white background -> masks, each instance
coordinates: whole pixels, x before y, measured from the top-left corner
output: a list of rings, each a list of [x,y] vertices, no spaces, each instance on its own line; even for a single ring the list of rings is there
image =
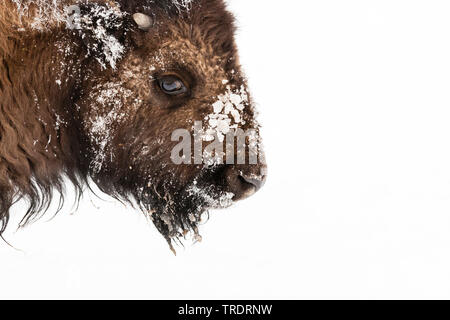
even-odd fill
[[[41,221],[17,233],[10,227],[7,237],[22,252],[0,245],[0,298],[149,298],[172,299],[255,298],[450,298],[450,3],[446,1],[357,0],[353,1],[317,0],[304,1],[230,0],[230,7],[236,14],[240,27],[238,38],[242,61],[260,110],[270,174],[267,184],[260,193],[230,209],[213,213],[209,222],[202,227],[203,243],[179,248],[177,258],[173,255],[162,238],[139,213],[110,200],[104,201],[87,197],[73,216],[69,206],[51,222]]]

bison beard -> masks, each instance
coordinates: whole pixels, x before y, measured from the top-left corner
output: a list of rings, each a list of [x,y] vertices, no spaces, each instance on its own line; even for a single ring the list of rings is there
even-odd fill
[[[192,130],[194,121],[201,120],[210,128],[205,136],[224,134],[224,127],[259,130],[245,78],[241,73],[233,36],[234,32],[233,18],[221,0],[171,0],[101,1],[5,0],[0,6],[0,236],[8,225],[10,206],[25,198],[31,206],[19,226],[24,226],[40,217],[48,209],[55,192],[60,195],[60,210],[64,201],[64,177],[74,183],[77,202],[91,180],[105,193],[138,207],[146,214],[169,243],[193,231],[195,240],[201,240],[197,227],[209,209],[224,208],[256,191],[265,182],[265,164],[261,161],[256,165],[192,165],[188,164],[176,165],[169,159],[176,142],[171,141],[171,133],[178,129]],[[164,91],[160,81],[166,77],[175,78],[184,84],[186,90],[176,95]],[[77,5],[79,15],[73,19],[64,9]]]

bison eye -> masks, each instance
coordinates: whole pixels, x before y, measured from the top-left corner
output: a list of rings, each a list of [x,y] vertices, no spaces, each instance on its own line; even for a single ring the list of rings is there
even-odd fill
[[[167,94],[173,96],[180,95],[186,93],[188,90],[182,80],[175,76],[170,75],[172,76],[165,76],[160,79],[159,80],[159,85],[162,91]]]

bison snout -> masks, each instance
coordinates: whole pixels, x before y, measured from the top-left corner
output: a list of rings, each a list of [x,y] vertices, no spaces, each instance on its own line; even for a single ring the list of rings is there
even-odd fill
[[[229,166],[226,171],[226,179],[230,192],[234,193],[233,201],[234,199],[236,201],[245,199],[251,196],[263,187],[266,181],[266,171],[265,167],[255,166],[250,166],[246,168],[237,168],[233,166]]]

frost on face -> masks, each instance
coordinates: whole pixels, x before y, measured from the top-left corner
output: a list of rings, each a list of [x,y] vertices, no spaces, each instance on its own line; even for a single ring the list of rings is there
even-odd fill
[[[107,147],[113,135],[113,127],[124,120],[127,114],[123,110],[123,105],[122,101],[132,95],[132,91],[125,89],[121,83],[107,83],[97,96],[91,98],[103,109],[110,110],[104,113],[101,111],[89,118],[85,124],[86,129],[88,130],[94,156],[90,166],[94,173],[99,173],[108,156]],[[113,157],[112,152],[109,157]]]
[[[239,125],[243,125],[246,123],[243,119],[243,112],[248,102],[248,96],[243,85],[239,90],[233,91],[229,85],[227,85],[225,93],[218,96],[218,100],[214,103],[212,105],[213,112],[206,117],[207,127],[203,136],[203,141],[213,141],[216,134],[220,142],[223,142],[226,135],[228,133],[233,129],[239,128]]]

